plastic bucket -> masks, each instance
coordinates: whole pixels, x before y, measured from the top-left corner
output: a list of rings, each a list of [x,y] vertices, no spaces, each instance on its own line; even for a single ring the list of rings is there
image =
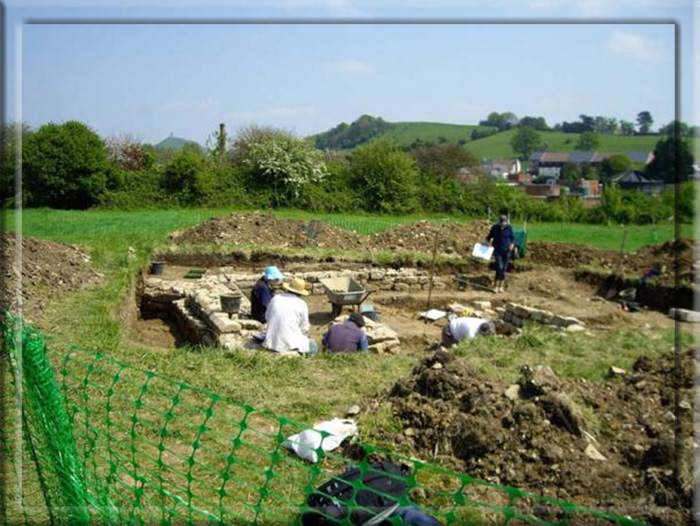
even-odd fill
[[[231,314],[232,313],[237,313],[240,309],[242,296],[239,294],[230,294],[226,295],[221,295],[220,298],[222,312]]]
[[[151,263],[150,269],[150,273],[154,275],[162,275],[164,270],[165,262],[161,261],[156,261]]]

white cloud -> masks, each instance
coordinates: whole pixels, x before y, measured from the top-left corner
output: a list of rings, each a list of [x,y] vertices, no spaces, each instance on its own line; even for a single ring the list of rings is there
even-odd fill
[[[247,110],[233,111],[226,114],[226,117],[238,121],[277,121],[293,119],[303,116],[313,114],[317,111],[311,106],[302,106],[300,107],[277,107],[258,110]]]
[[[357,75],[368,75],[374,72],[374,68],[369,63],[353,58],[350,58],[338,61],[331,64],[331,68],[335,71],[346,74]]]
[[[608,52],[618,55],[640,62],[652,63],[661,60],[663,56],[658,42],[647,38],[639,34],[621,30],[614,30],[608,39],[607,44]]]

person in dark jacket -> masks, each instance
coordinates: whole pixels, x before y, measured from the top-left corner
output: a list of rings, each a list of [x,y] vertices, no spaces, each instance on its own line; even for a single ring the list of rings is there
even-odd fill
[[[368,341],[366,333],[361,329],[365,325],[363,316],[359,313],[353,312],[344,323],[334,325],[324,334],[322,342],[328,352],[346,352],[358,351],[367,352],[368,348]]]
[[[496,273],[494,283],[494,292],[499,293],[504,292],[504,286],[505,276],[511,251],[515,249],[514,240],[514,233],[506,215],[502,214],[499,218],[499,222],[491,227],[489,234],[486,238],[487,242],[490,242],[494,249],[494,255],[496,266]]]
[[[275,266],[270,266],[265,269],[264,275],[257,281],[252,290],[251,295],[251,317],[261,323],[266,323],[266,314],[267,308],[275,292],[275,288],[284,278],[280,270]]]

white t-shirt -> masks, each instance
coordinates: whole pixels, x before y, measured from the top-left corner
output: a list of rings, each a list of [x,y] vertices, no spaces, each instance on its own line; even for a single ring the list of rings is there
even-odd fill
[[[268,349],[280,352],[294,350],[304,353],[309,352],[309,339],[306,335],[310,327],[307,303],[294,294],[285,293],[275,295],[269,303],[266,314],[267,326],[266,336],[263,346]]]
[[[484,324],[488,323],[488,320],[474,317],[459,317],[450,321],[450,331],[455,341],[459,342],[465,338],[472,339],[476,336],[480,327]]]

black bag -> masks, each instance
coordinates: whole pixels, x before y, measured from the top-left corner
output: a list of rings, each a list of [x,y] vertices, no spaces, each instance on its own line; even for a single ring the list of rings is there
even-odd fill
[[[409,468],[387,461],[378,461],[369,463],[370,469],[363,475],[361,484],[359,484],[360,470],[356,467],[351,467],[321,486],[309,496],[306,503],[309,510],[302,514],[301,521],[302,526],[333,526],[339,524],[349,515],[351,525],[362,525],[382,512],[398,506],[399,499],[406,494],[407,485],[404,479],[410,474]],[[354,495],[355,488],[344,481],[359,482],[355,500],[358,505],[370,509],[349,509],[347,505]],[[391,525],[390,521],[380,521],[378,525]]]

